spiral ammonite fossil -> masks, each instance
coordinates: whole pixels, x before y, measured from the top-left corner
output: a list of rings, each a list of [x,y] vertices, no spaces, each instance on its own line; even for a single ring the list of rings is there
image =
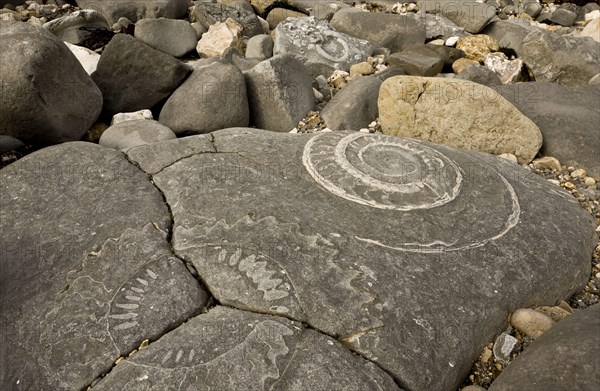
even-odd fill
[[[457,163],[442,153],[415,140],[382,135],[359,133],[336,133],[329,132],[318,134],[309,140],[305,146],[303,154],[303,165],[317,183],[332,194],[359,204],[366,205],[374,208],[407,212],[432,209],[444,206],[453,209],[449,204],[458,197],[463,189],[463,174]],[[424,252],[455,251],[479,247],[502,236],[519,222],[520,206],[514,189],[504,177],[492,169],[493,174],[498,176],[504,206],[497,211],[504,216],[496,224],[484,227],[482,234],[472,237],[466,234],[448,234],[457,237],[439,238],[401,243],[382,238],[354,237],[359,240],[384,247],[403,251]],[[431,223],[430,219],[423,218],[423,231]],[[461,218],[453,213],[454,218]]]

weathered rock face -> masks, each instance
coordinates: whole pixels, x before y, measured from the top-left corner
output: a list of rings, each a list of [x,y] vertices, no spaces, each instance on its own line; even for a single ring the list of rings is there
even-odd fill
[[[116,22],[120,17],[125,17],[134,22],[143,19],[148,18],[152,19],[162,17],[174,19],[181,18],[187,13],[188,5],[188,0],[86,0],[76,0],[78,6],[83,9],[93,9],[103,14],[111,24]]]
[[[531,32],[523,39],[518,54],[535,77],[535,81],[554,82],[569,87],[588,85],[590,79],[600,73],[600,43],[590,38],[577,38],[565,36],[539,29]]]
[[[335,13],[330,23],[335,30],[360,39],[365,39],[371,42],[376,47],[387,47],[393,52],[398,51],[415,44],[423,44],[425,40],[425,27],[416,16],[410,15],[380,14],[365,12],[356,12],[352,10],[343,10]]]
[[[251,123],[261,128],[274,131],[285,132],[292,130],[305,115],[314,108],[314,98],[311,79],[303,64],[290,55],[281,54],[273,57],[260,63],[245,73],[246,84],[249,102]]]
[[[600,162],[598,155],[600,148],[600,112],[598,108],[600,101],[600,91],[597,86],[589,86],[573,88],[563,87],[555,83],[535,82],[495,87],[496,91],[509,101],[536,124],[540,129],[543,135],[543,145],[541,149],[542,154],[558,158],[562,164],[582,164],[592,176],[600,177]]]
[[[176,57],[180,57],[193,50],[194,50],[198,41],[195,29],[187,21],[181,20],[175,20],[163,18],[157,19],[144,19],[137,22],[135,26],[135,37],[152,48]]]
[[[415,138],[464,149],[481,151],[495,154],[510,153],[516,156],[521,163],[531,162],[542,145],[542,136],[538,127],[504,98],[488,87],[463,80],[398,76],[385,81],[380,89],[379,100],[379,112],[382,131],[386,134]]]
[[[328,389],[374,390],[378,389],[399,390],[390,376],[370,362],[354,355],[334,339],[312,330],[307,330],[299,323],[284,318],[250,313],[223,307],[216,307],[207,314],[195,318],[118,366],[92,390],[99,391],[127,388],[133,380],[139,389],[149,389],[158,385],[165,390],[176,384],[184,388],[195,389],[199,387],[221,390],[266,390],[272,387],[289,390]]]
[[[243,27],[242,34],[247,37],[252,37],[259,34],[263,34],[263,29],[257,17],[254,13],[239,6],[230,6],[218,3],[200,3],[195,5],[193,13],[197,21],[207,29],[212,25],[218,22],[224,22],[229,18],[233,20]]]
[[[503,329],[508,311],[535,303],[554,303],[586,283],[590,268],[589,257],[595,241],[592,220],[566,192],[516,165],[492,156],[412,140],[353,132],[331,132],[314,135],[291,135],[251,129],[233,129],[134,148],[128,157],[144,167],[152,166],[154,183],[162,190],[174,216],[173,246],[175,253],[195,266],[204,282],[221,304],[264,314],[274,314],[305,323],[336,338],[392,374],[404,389],[446,390],[458,388],[484,344]],[[189,352],[178,341],[195,341],[194,330],[189,338],[179,337],[135,358],[155,366],[148,375],[157,384],[172,384],[173,359],[188,360]],[[213,140],[216,153],[190,153]],[[244,337],[250,331],[245,320],[234,327],[243,331],[238,341],[253,341]],[[126,365],[123,376],[131,379],[131,370],[147,370],[140,366]],[[284,382],[288,372],[269,372]],[[195,364],[190,374],[205,373]],[[211,336],[207,346],[221,346]],[[307,362],[315,362],[315,349]],[[290,364],[293,374],[300,366]],[[254,352],[247,359],[256,360]]]
[[[25,23],[0,21],[0,116],[0,134],[12,136],[25,141],[48,144],[79,140],[94,123],[102,110],[102,94],[76,58],[62,41],[44,29],[33,27]]]
[[[214,62],[208,65],[196,68],[188,79],[169,98],[161,110],[159,120],[179,135],[205,133],[234,126],[247,126],[249,122],[249,109],[244,75],[236,66],[219,62]]]
[[[489,391],[509,391],[519,389],[523,390],[540,391],[552,389],[567,390],[571,389],[584,390],[595,390],[600,382],[600,374],[598,370],[600,353],[600,305],[595,305],[584,310],[575,313],[562,321],[545,333],[511,363],[491,385]]]
[[[226,50],[230,48],[236,49],[240,54],[243,53],[243,44],[242,33],[243,27],[232,19],[228,19],[224,22],[217,22],[209,28],[208,32],[204,33],[198,42],[196,48],[199,55],[204,58],[211,57],[216,57],[223,56]]]
[[[102,54],[96,70],[92,77],[102,92],[104,99],[104,110],[111,114],[122,112],[131,112],[151,108],[162,100],[168,97],[183,81],[191,71],[191,67],[165,53],[155,50],[129,35],[117,34],[105,48]]]
[[[469,0],[420,0],[416,2],[422,12],[437,13],[441,14],[469,32],[474,34],[480,32],[496,14],[496,7],[491,3],[482,3]]]
[[[207,297],[185,266],[169,249],[166,232],[170,227],[170,216],[159,191],[149,181],[147,175],[126,160],[122,153],[89,143],[76,142],[43,149],[16,162],[0,171],[1,196],[0,201],[0,246],[2,250],[0,282],[2,342],[0,346],[0,355],[3,366],[0,388],[10,390],[17,384],[26,389],[45,390],[65,390],[82,389],[111,368],[117,358],[130,352],[146,339],[154,339],[202,310]]]
[[[466,80],[471,81],[474,83],[482,84],[489,87],[496,86],[502,84],[502,80],[500,78],[497,73],[486,67],[482,66],[478,64],[471,65],[467,67],[461,71],[456,75],[456,79]]]
[[[531,26],[527,21],[519,21],[517,18],[512,20],[496,20],[488,24],[482,32],[482,34],[495,38],[501,48],[505,48],[513,50],[517,53],[521,53],[520,48],[524,38],[532,31],[540,28]]]
[[[348,71],[351,65],[366,60],[374,48],[372,44],[362,39],[358,39],[331,29],[326,21],[318,20],[312,16],[303,18],[289,18],[279,24],[273,33],[274,41],[273,54],[290,54],[304,63],[307,68],[315,68],[315,72],[311,72],[314,76],[329,74],[335,69]],[[326,67],[328,71],[321,71]]]
[[[102,29],[109,30],[110,28],[106,19],[99,13],[93,10],[85,10],[76,11],[71,14],[52,20],[42,26],[61,39],[74,45],[79,44],[82,40],[91,35],[91,32],[97,29]]]

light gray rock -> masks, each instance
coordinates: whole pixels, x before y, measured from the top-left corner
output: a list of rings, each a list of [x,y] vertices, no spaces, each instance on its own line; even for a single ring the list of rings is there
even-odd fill
[[[260,60],[264,60],[272,57],[273,53],[273,40],[270,35],[265,34],[261,34],[253,37],[249,39],[247,44],[245,56],[247,58],[255,58]]]
[[[0,388],[8,390],[19,384],[26,389],[45,390],[64,390],[83,389],[102,374],[109,371],[118,357],[128,354],[146,339],[155,339],[201,311],[208,297],[182,262],[171,253],[166,234],[171,225],[169,212],[160,193],[152,184],[147,175],[129,162],[122,153],[90,143],[72,142],[40,150],[0,170],[1,191],[4,196],[0,198],[0,245],[2,249],[0,282],[2,338],[0,357],[5,369],[0,380]]]
[[[250,111],[250,122],[260,128],[280,132],[290,132],[307,113],[313,109],[315,103],[312,88],[312,81],[304,65],[292,56],[285,54],[280,54],[260,63],[245,73],[246,84]]]
[[[432,14],[428,13],[418,13],[418,19],[425,25],[426,39],[431,40],[437,38],[442,38],[446,39],[453,36],[461,37],[469,35],[464,28],[457,25],[446,17],[439,13]]]
[[[437,13],[441,14],[455,23],[459,26],[464,28],[468,32],[474,34],[480,32],[496,14],[496,8],[493,2],[482,3],[471,0],[418,0],[419,12]]]
[[[76,45],[92,34],[96,30],[111,30],[108,21],[100,13],[90,9],[83,9],[61,17],[51,20],[42,26],[63,41]]]
[[[566,88],[555,83],[532,82],[493,87],[496,91],[509,101],[539,127],[543,136],[542,155],[557,157],[563,164],[572,165],[581,165],[593,176],[600,177],[600,161],[597,156],[600,149],[600,112],[597,108],[600,104],[600,91],[597,86],[587,86],[575,88]]]
[[[166,98],[185,80],[192,68],[167,54],[151,48],[135,38],[125,34],[117,34],[104,49],[96,70],[92,77],[102,92],[104,100],[104,110],[110,114],[122,112],[131,112],[151,108],[162,100]]]
[[[498,155],[504,153],[510,153],[516,156],[521,164],[531,162],[542,145],[542,135],[538,127],[503,97],[490,88],[466,80],[408,76],[398,76],[386,80],[380,88],[379,101],[379,119],[383,133],[419,139],[465,149],[480,151]]]
[[[591,391],[596,390],[600,381],[600,373],[597,369],[600,365],[600,305],[597,304],[586,309],[577,312],[562,321],[535,341],[504,370],[492,384],[489,390],[494,391],[528,390],[532,391],[555,390],[580,390]]]
[[[0,85],[2,90],[0,94],[0,135],[8,135],[22,140],[45,144],[54,144],[68,141],[79,140],[98,118],[102,108],[102,94],[76,58],[62,41],[44,29],[33,27],[26,23],[0,21]]]
[[[141,389],[146,390],[158,385],[165,389],[172,385],[194,389],[200,388],[224,390],[267,390],[274,386],[286,390],[326,389],[371,390],[379,389],[399,390],[390,376],[370,362],[354,355],[337,341],[315,331],[306,329],[299,323],[282,318],[250,313],[219,306],[185,324],[118,366],[92,390],[97,391],[123,389],[133,382]]]
[[[111,125],[114,125],[118,123],[133,120],[152,120],[154,119],[151,111],[147,109],[143,109],[145,110],[140,110],[135,112],[127,113],[119,113],[114,115],[111,121]]]
[[[376,47],[387,47],[393,52],[398,51],[415,44],[424,44],[426,35],[426,29],[417,16],[411,14],[405,15],[388,14],[364,12],[356,12],[352,10],[342,10],[335,13],[330,23],[335,30],[360,39],[365,39],[369,41]]]
[[[312,16],[303,18],[288,18],[277,26],[273,33],[274,45],[273,54],[290,54],[305,64],[313,77],[332,73],[334,69],[348,71],[351,65],[357,63],[365,61],[375,48],[366,40],[354,38],[348,35],[332,30],[326,21],[318,20]]]
[[[187,0],[76,0],[77,5],[82,9],[92,9],[97,11],[104,15],[110,24],[117,22],[121,17],[125,17],[134,22],[147,18],[158,18],[162,17],[174,19],[180,18],[186,15],[189,4]]]
[[[88,75],[90,75],[96,71],[98,63],[100,59],[100,55],[93,51],[84,47],[75,45],[65,42],[65,43],[69,49],[75,56]]]
[[[163,18],[157,19],[143,19],[137,22],[135,26],[135,38],[155,49],[176,57],[180,57],[195,49],[198,41],[196,30],[186,20],[175,20]]]
[[[466,80],[486,86],[491,87],[501,85],[502,81],[499,75],[495,72],[489,68],[478,64],[474,64],[467,67],[456,75],[456,79]]]
[[[3,153],[10,151],[15,150],[25,145],[23,142],[12,136],[0,135],[0,154]]]
[[[537,81],[554,82],[569,87],[587,85],[590,79],[600,72],[600,43],[590,38],[578,38],[565,36],[554,32],[548,32],[537,28],[525,36],[518,52],[519,58],[523,60]]]
[[[327,127],[333,130],[358,130],[366,127],[378,117],[378,109],[377,102],[379,91],[382,81],[378,78],[371,76],[366,77],[362,77],[352,81],[345,87],[337,93],[323,109],[320,114]]]
[[[244,310],[285,316],[332,336],[390,373],[403,388],[419,390],[457,389],[481,351],[481,347],[504,329],[508,311],[539,301],[551,302],[579,290],[588,281],[590,254],[596,243],[593,220],[567,192],[515,164],[493,156],[413,140],[356,132],[328,132],[311,135],[268,132],[260,129],[231,129],[177,140],[179,148],[197,138],[212,140],[217,153],[200,153],[165,162],[153,179],[164,194],[174,216],[173,245],[175,253],[196,267],[202,280],[221,304]],[[149,161],[158,156],[161,143],[134,148],[139,159],[148,147],[144,160]],[[162,360],[169,349],[175,358],[180,348],[176,345],[156,355]],[[318,363],[318,349],[313,351],[310,361]],[[176,140],[164,142],[170,152]],[[187,337],[184,344],[197,340]],[[428,184],[417,188],[414,182]],[[287,369],[297,371],[297,364]]]
[[[582,10],[574,4],[567,3],[562,5],[553,12],[550,19],[553,23],[558,24],[565,27],[570,27],[576,22],[578,18],[578,13]]]
[[[206,133],[225,128],[239,126],[247,126],[249,122],[249,108],[244,75],[235,65],[218,62],[214,62],[204,66],[195,68],[192,74],[171,96],[167,101],[160,112],[159,121],[170,128],[178,135]]]
[[[117,150],[126,150],[133,147],[177,138],[172,130],[156,121],[143,119],[141,120],[133,120],[121,122],[111,126],[104,131],[99,141],[99,145]]]
[[[407,75],[422,76],[434,76],[442,71],[444,64],[444,58],[436,51],[425,45],[414,45],[400,52],[395,53],[388,57],[387,62],[392,65],[395,65],[403,69]]]
[[[252,37],[256,35],[263,34],[263,29],[257,17],[253,12],[239,6],[230,6],[225,4],[204,2],[195,5],[193,13],[197,21],[207,29],[217,22],[225,22],[229,17],[243,27],[242,34],[247,37]]]
[[[540,14],[543,8],[539,1],[540,0],[524,0],[522,1],[521,2],[522,8],[524,13],[532,17],[533,18],[537,18]]]
[[[495,358],[500,362],[505,365],[509,364],[512,359],[512,353],[515,351],[519,344],[519,341],[514,337],[506,333],[501,333],[496,339],[493,346],[493,353]]]

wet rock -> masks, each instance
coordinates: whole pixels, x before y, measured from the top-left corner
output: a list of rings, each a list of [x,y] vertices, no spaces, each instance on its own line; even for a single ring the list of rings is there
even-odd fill
[[[195,68],[189,78],[172,94],[163,107],[160,113],[159,121],[174,131],[177,135],[206,133],[216,130],[238,126],[247,126],[249,119],[248,102],[244,77],[242,73],[235,65],[218,62],[214,62],[204,66]]]
[[[135,38],[155,49],[176,57],[181,57],[193,50],[196,46],[198,41],[196,31],[187,21],[181,20],[175,20],[163,18],[157,19],[144,19],[137,22],[135,26]]]
[[[322,74],[330,74],[335,70],[343,70],[348,71],[352,64],[365,61],[375,48],[367,41],[351,37],[351,36],[332,30],[325,21],[319,20],[313,17],[304,18],[290,18],[279,24],[273,33],[274,41],[273,54],[289,54],[303,62],[313,77]]]
[[[110,26],[102,14],[91,9],[83,9],[50,21],[44,24],[43,27],[62,40],[70,43],[76,45],[92,34],[96,30],[109,30]]]
[[[197,21],[208,30],[211,26],[218,22],[225,23],[227,19],[231,19],[242,27],[242,35],[248,37],[252,37],[256,35],[263,34],[263,29],[257,17],[253,12],[242,7],[236,4],[229,5],[218,3],[214,3],[202,2],[195,5],[193,13]]]
[[[274,131],[287,132],[294,128],[305,115],[314,108],[314,101],[311,78],[303,64],[290,55],[280,54],[260,63],[245,73],[247,91],[250,110],[250,122],[261,128]]]
[[[360,39],[365,39],[369,41],[376,47],[384,47],[388,48],[393,52],[399,51],[412,45],[425,43],[426,30],[425,27],[417,17],[412,15],[403,15],[387,14],[364,12],[354,12],[350,10],[342,10],[335,13],[330,23],[335,30]]]
[[[110,114],[122,112],[131,112],[151,108],[162,100],[168,97],[190,73],[192,68],[169,55],[151,48],[133,37],[123,34],[117,34],[103,50],[97,69],[91,76],[102,92],[104,100],[104,110]]]
[[[492,89],[482,85],[463,80],[398,76],[385,81],[381,87],[379,97],[379,108],[380,122],[383,133],[421,139],[466,149],[483,151],[494,154],[512,153],[523,163],[529,162],[534,158],[542,143],[542,136],[537,126]]]
[[[197,52],[202,58],[222,56],[227,49],[232,48],[236,49],[241,55],[244,51],[244,46],[241,31],[242,33],[243,27],[233,20],[228,18],[224,23],[218,22],[210,26],[208,32],[204,33],[198,42],[196,48]]]
[[[172,130],[156,121],[143,119],[141,120],[132,120],[120,122],[111,126],[104,131],[98,143],[105,147],[123,151],[136,146],[155,143],[176,138]]]
[[[324,121],[327,127],[333,130],[357,130],[364,128],[378,117],[378,109],[377,102],[379,91],[382,81],[374,77],[362,77],[352,81],[332,98],[330,102],[325,106],[321,112],[321,117]]]
[[[0,123],[0,134],[14,137],[24,141],[48,144],[52,144],[81,139],[85,133],[94,123],[98,117],[102,108],[102,94],[76,58],[62,41],[46,30],[34,27],[24,23],[0,21],[0,83],[2,90],[0,97],[0,112],[2,116]]]
[[[521,308],[512,313],[510,321],[512,326],[523,335],[527,335],[535,339],[539,338],[544,333],[553,327],[555,323],[550,317],[540,312],[526,308]]]
[[[568,318],[563,320],[535,341],[508,366],[493,383],[489,389],[491,391],[506,391],[519,389],[523,390],[540,391],[552,389],[569,390],[594,390],[600,382],[600,374],[597,370],[598,359],[600,352],[600,305],[594,305],[584,310],[578,311]]]

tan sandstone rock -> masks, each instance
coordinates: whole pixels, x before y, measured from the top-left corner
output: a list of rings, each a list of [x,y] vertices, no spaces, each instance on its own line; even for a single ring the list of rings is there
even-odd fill
[[[456,45],[456,48],[461,50],[465,53],[465,57],[479,62],[483,62],[485,53],[495,52],[499,50],[499,45],[497,40],[490,36],[482,34],[478,34],[465,37],[459,39]]]
[[[232,19],[228,18],[225,22],[218,22],[210,26],[208,32],[204,33],[198,43],[196,49],[201,58],[222,56],[225,50],[231,47],[237,49],[242,54],[244,53],[242,32],[243,27]]]

